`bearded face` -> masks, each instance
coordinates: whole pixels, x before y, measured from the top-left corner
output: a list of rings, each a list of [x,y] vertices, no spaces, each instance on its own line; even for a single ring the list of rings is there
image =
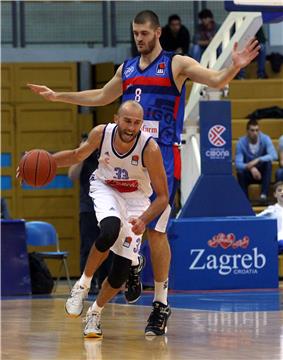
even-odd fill
[[[147,23],[143,24],[137,24],[133,23],[133,32],[136,45],[138,50],[140,54],[145,55],[147,55],[151,53],[157,44],[160,36],[160,28],[154,29],[148,21]]]

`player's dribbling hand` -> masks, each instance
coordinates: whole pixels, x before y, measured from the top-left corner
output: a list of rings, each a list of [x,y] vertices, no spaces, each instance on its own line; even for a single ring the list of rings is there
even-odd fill
[[[140,235],[144,233],[146,226],[143,220],[139,218],[131,218],[129,221],[129,223],[133,225],[131,231],[136,235]]]
[[[55,92],[49,88],[43,85],[27,84],[31,91],[41,96],[45,99],[49,101],[55,101],[57,100],[56,93],[57,92]]]

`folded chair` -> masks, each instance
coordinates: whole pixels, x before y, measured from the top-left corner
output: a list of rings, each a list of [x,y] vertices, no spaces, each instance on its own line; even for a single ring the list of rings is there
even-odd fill
[[[64,266],[66,276],[70,290],[71,290],[72,286],[70,279],[68,266],[67,262],[68,252],[66,251],[60,251],[58,235],[54,226],[48,222],[38,221],[29,221],[25,223],[26,229],[27,241],[27,245],[34,246],[52,246],[52,245],[56,247],[56,251],[35,252],[36,254],[44,259],[55,259],[61,261],[58,276],[55,284],[54,291],[55,292],[60,278],[63,266]]]

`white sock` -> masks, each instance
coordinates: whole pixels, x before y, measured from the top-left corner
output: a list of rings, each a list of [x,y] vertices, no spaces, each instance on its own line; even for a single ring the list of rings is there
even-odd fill
[[[154,300],[152,301],[158,301],[167,306],[168,285],[168,279],[163,282],[156,282],[155,280],[154,296]]]
[[[100,314],[104,308],[105,307],[100,307],[98,306],[96,301],[95,301],[92,306],[91,309],[92,307],[92,311],[93,311]]]
[[[79,285],[85,288],[88,288],[89,289],[91,285],[92,277],[87,277],[84,272],[79,280]]]

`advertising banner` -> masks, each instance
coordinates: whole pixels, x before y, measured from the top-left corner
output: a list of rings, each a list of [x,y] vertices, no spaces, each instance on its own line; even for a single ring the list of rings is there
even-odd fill
[[[278,288],[278,252],[276,220],[251,217],[227,217],[225,218],[205,218],[181,219],[173,221],[169,233],[170,244],[172,252],[170,287],[175,290],[206,290]]]

